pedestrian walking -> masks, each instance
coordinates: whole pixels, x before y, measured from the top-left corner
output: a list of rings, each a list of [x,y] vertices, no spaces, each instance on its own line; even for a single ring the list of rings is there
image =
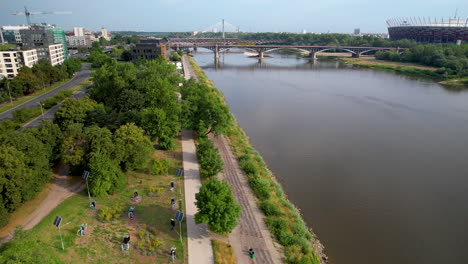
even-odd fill
[[[254,259],[255,257],[255,253],[253,249],[251,247],[249,250],[249,255],[251,259]]]
[[[91,207],[93,210],[96,209],[96,201],[95,200],[91,200]]]

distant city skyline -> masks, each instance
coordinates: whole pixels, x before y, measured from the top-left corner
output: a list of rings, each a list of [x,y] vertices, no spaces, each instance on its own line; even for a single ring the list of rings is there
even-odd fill
[[[200,31],[208,28],[223,18],[245,32],[295,32],[299,33],[303,31],[321,33],[331,32],[342,33],[352,33],[355,28],[360,28],[362,32],[385,33],[387,30],[385,21],[390,18],[399,17],[428,17],[440,19],[454,17],[456,10],[459,17],[465,20],[468,16],[468,0],[452,0],[432,2],[421,0],[406,1],[402,0],[386,1],[356,0],[352,1],[338,0],[321,1],[299,0],[279,1],[263,0],[250,1],[242,0],[233,1],[217,0],[137,0],[131,1],[109,0],[82,0],[78,1],[58,0],[25,0],[21,1],[8,1],[0,4],[0,25],[11,25],[26,24],[25,15],[13,16],[12,12],[24,11],[24,6],[28,7],[29,11],[72,11],[67,15],[32,15],[32,22],[55,24],[68,31],[76,27],[83,27],[87,30],[100,31],[101,27],[105,27],[110,31],[137,31],[170,32]]]

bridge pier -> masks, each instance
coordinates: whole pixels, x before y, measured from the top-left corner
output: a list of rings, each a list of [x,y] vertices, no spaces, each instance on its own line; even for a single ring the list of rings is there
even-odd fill
[[[316,52],[313,52],[313,51],[309,53],[308,58],[315,60],[317,59]]]
[[[360,57],[360,53],[352,53],[352,58],[359,58]]]
[[[258,53],[258,57],[259,59],[263,59],[264,57],[264,51],[263,50],[259,50]]]
[[[220,53],[218,49],[217,48],[214,52],[214,58],[215,64],[218,63],[219,63],[219,61]]]

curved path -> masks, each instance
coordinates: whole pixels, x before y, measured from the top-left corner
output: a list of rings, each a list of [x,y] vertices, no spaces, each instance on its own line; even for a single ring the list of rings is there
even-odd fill
[[[39,102],[56,94],[62,90],[66,90],[71,89],[77,85],[81,83],[91,76],[91,72],[86,65],[82,65],[81,70],[75,74],[75,75],[71,80],[64,84],[44,94],[14,107],[0,114],[0,121],[7,119],[12,119],[13,115],[12,113],[16,110],[23,108],[32,108],[37,107]]]
[[[36,225],[50,213],[59,205],[65,200],[73,195],[78,193],[84,189],[85,185],[83,181],[72,183],[72,177],[68,175],[69,167],[66,165],[62,165],[54,175],[53,178],[53,183],[51,188],[47,196],[41,203],[33,212],[23,219],[20,219],[17,223],[17,225],[21,225],[26,230],[33,228]],[[5,243],[12,239],[15,226],[8,228],[11,230],[2,230],[2,233],[9,233],[4,237],[0,238],[0,243]]]

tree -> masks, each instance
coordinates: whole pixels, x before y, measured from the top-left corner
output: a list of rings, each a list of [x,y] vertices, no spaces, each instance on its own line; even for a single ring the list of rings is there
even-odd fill
[[[89,172],[90,170],[89,183],[90,191],[94,196],[99,197],[109,194],[122,188],[126,184],[126,180],[117,163],[111,159],[108,155],[100,152],[96,152],[91,155],[89,166]]]
[[[223,163],[220,156],[218,151],[210,140],[203,137],[199,139],[199,143],[197,146],[197,155],[200,166],[200,174],[204,177],[211,177],[216,175],[223,170]]]
[[[159,144],[162,149],[172,149],[175,145],[173,138],[178,134],[179,130],[178,118],[169,118],[164,110],[156,107],[150,107],[152,108],[147,108],[143,111],[142,126],[152,139],[158,139]]]
[[[115,145],[115,159],[120,162],[123,168],[127,170],[141,169],[147,164],[153,151],[154,150],[150,141],[144,134],[144,130],[132,123],[130,123],[120,127],[120,128],[115,131],[114,139]]]
[[[87,143],[86,152],[92,155],[94,153],[100,153],[107,156],[111,157],[114,151],[114,147],[113,136],[110,130],[106,128],[101,128],[95,125],[84,128],[84,134],[86,138]]]
[[[72,123],[84,123],[86,119],[88,112],[92,111],[97,106],[96,102],[86,97],[78,99],[72,98],[65,99],[65,101],[55,114],[55,121],[63,131],[65,128]]]
[[[50,160],[53,161],[57,160],[60,156],[60,144],[63,140],[63,136],[61,131],[58,125],[53,123],[49,120],[41,121],[39,126],[25,131],[25,133],[30,133],[42,142],[47,150],[47,156],[50,156]]]
[[[124,61],[128,61],[127,62],[132,60],[132,53],[128,50],[124,50],[121,55],[121,59]]]
[[[198,211],[195,215],[195,221],[197,224],[204,223],[208,225],[211,231],[222,234],[231,232],[237,226],[237,219],[240,215],[241,211],[241,207],[236,202],[229,185],[224,181],[220,181],[215,178],[213,178],[204,183],[200,190],[200,192],[196,194],[196,204]]]

